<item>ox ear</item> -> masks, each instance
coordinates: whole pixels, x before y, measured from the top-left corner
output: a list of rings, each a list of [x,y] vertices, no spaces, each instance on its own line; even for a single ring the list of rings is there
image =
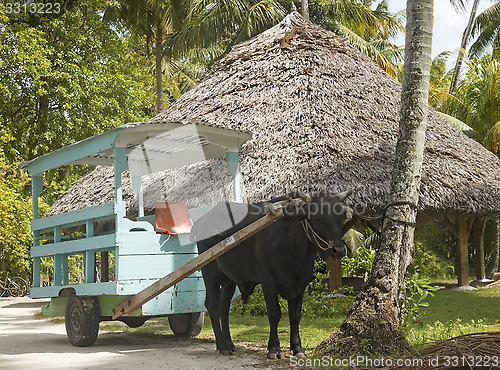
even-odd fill
[[[345,216],[344,225],[352,219],[354,214],[354,210],[350,207],[346,206],[343,206],[343,208],[345,212]]]
[[[353,190],[351,189],[349,189],[341,193],[337,194],[338,197],[340,201],[344,201],[348,196],[352,194]]]

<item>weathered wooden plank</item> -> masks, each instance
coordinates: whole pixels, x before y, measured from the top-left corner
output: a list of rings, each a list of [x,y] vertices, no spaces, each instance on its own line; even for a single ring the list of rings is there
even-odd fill
[[[156,296],[182,280],[236,246],[240,243],[267,227],[284,216],[284,212],[282,208],[278,208],[272,213],[267,214],[255,222],[249,225],[228,237],[201,254],[148,287],[114,308],[112,312],[113,319],[116,319],[137,309]]]
[[[42,257],[66,254],[76,254],[91,251],[98,252],[102,250],[110,250],[115,247],[116,241],[116,235],[113,234],[97,236],[90,238],[85,238],[74,240],[62,241],[59,243],[53,243],[36,246],[31,248],[31,257]]]
[[[114,203],[107,203],[78,210],[41,218],[33,219],[31,226],[32,231],[38,231],[43,232],[52,231],[53,227],[58,227],[61,229],[87,223],[86,220],[92,220],[95,222],[100,220],[111,219],[114,215]]]
[[[120,276],[120,280],[145,279],[153,280],[162,278],[169,272],[173,271],[181,267],[194,258],[198,256],[197,251],[196,253],[186,254],[161,254],[151,255],[153,254],[119,256]]]

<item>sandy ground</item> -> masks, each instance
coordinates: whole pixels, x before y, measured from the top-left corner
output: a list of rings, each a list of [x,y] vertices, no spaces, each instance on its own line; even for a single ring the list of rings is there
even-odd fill
[[[272,368],[277,366],[265,361],[265,354],[240,345],[235,356],[221,356],[215,350],[215,344],[197,339],[179,340],[158,336],[141,336],[126,332],[113,333],[100,331],[95,344],[89,347],[73,347],[67,339],[64,324],[42,319],[36,319],[34,315],[40,312],[40,308],[49,302],[45,300],[36,300],[28,298],[0,298],[0,369],[92,369],[96,368],[113,369],[131,369],[154,368],[177,369],[233,369]]]

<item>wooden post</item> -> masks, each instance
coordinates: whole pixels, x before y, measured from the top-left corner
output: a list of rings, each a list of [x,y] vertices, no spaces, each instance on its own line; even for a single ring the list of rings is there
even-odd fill
[[[482,280],[486,279],[485,270],[484,245],[484,240],[485,218],[479,217],[474,220],[474,240],[475,256],[475,260],[476,276],[477,280]]]
[[[463,216],[458,216],[457,219],[458,228],[457,247],[457,257],[458,261],[457,265],[458,269],[457,273],[458,275],[458,286],[460,287],[469,285],[469,270],[468,247],[468,230],[467,219]]]
[[[108,282],[109,280],[109,252],[105,251],[104,251],[100,253],[101,265],[101,272],[100,281],[103,282]]]
[[[329,291],[332,292],[341,288],[342,286],[342,278],[341,263],[341,259],[335,259],[331,257],[328,257],[327,262],[327,269],[329,273],[328,288]]]

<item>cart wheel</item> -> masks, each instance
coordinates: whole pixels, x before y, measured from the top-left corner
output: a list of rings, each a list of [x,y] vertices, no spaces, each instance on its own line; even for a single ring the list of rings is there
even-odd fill
[[[170,327],[173,332],[176,336],[183,337],[191,337],[195,336],[199,334],[203,326],[204,320],[204,312],[196,312],[192,313],[177,314],[168,316]]]
[[[69,340],[72,345],[80,347],[84,347],[92,345],[95,341],[98,334],[100,318],[100,311],[97,299],[95,297],[71,295],[68,300],[65,313],[65,323],[67,335]]]
[[[148,319],[149,318],[141,317],[122,317],[118,320],[121,321],[131,328],[136,328],[142,326]]]

